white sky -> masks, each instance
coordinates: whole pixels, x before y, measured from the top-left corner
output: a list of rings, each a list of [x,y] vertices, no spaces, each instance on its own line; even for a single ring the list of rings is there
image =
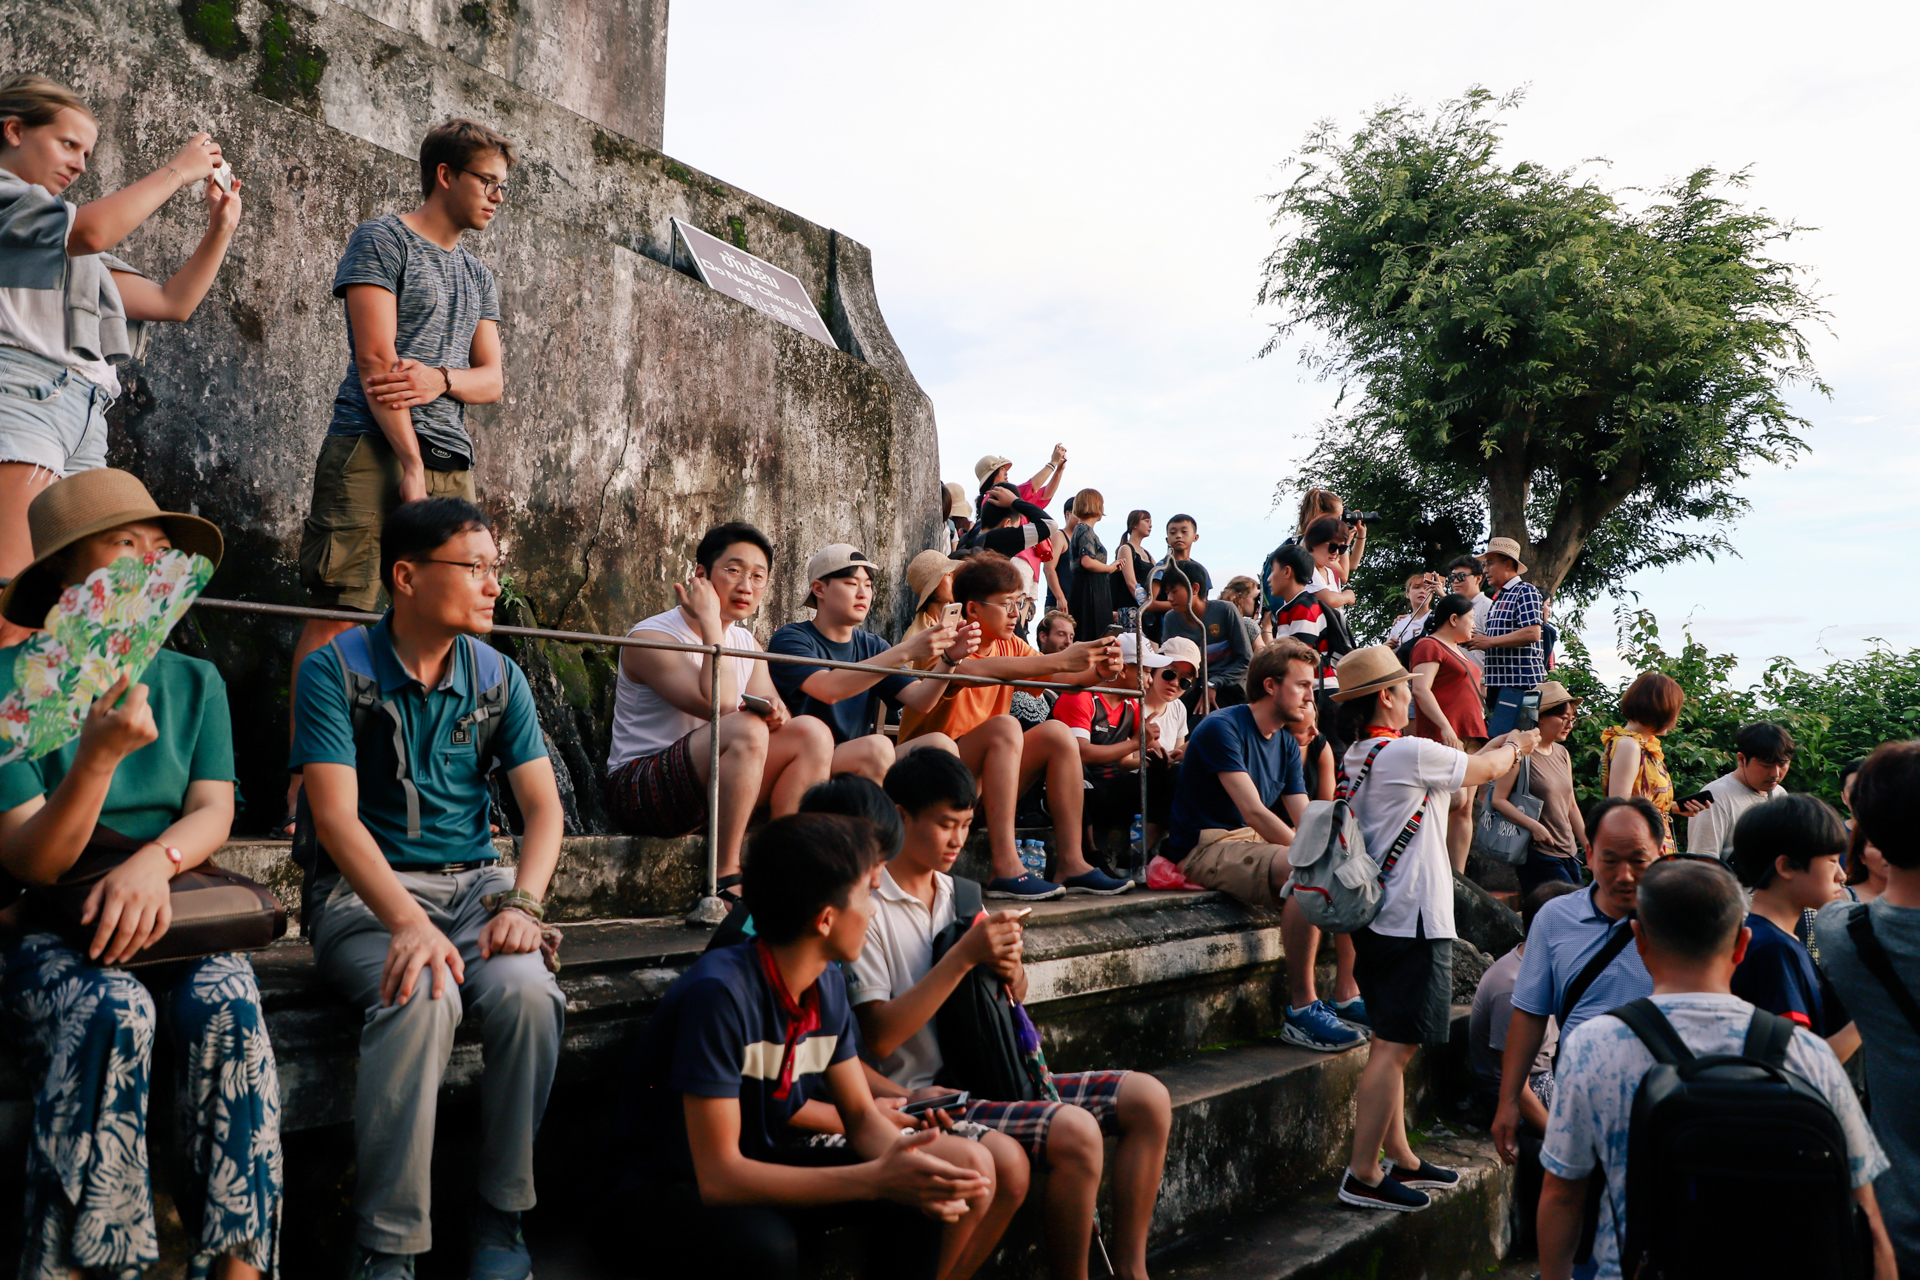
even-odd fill
[[[989,450],[1013,456],[1018,477],[1035,471],[1056,439],[1069,448],[1068,486],[1101,488],[1110,514],[1100,531],[1111,548],[1128,508],[1195,513],[1202,532],[1195,553],[1218,581],[1256,568],[1287,530],[1271,501],[1332,405],[1334,387],[1309,380],[1290,354],[1255,360],[1271,319],[1253,307],[1260,264],[1274,242],[1265,196],[1284,183],[1284,162],[1321,117],[1352,129],[1371,107],[1400,95],[1430,105],[1475,85],[1529,92],[1509,121],[1504,159],[1564,165],[1603,155],[1616,185],[1653,185],[1703,165],[1753,169],[1749,201],[1817,230],[1790,242],[1786,256],[1811,267],[1833,318],[1815,353],[1834,398],[1800,397],[1814,451],[1790,471],[1763,470],[1740,486],[1754,508],[1732,533],[1741,558],[1639,575],[1630,584],[1677,642],[1682,622],[1753,678],[1776,653],[1807,663],[1863,652],[1868,637],[1920,645],[1920,594],[1907,588],[1920,471],[1919,314],[1909,230],[1920,181],[1906,155],[1920,110],[1920,81],[1894,5],[1625,4],[1566,12],[1536,3],[1374,4],[1358,10],[1271,4],[731,2],[683,0],[672,9],[665,142],[669,154],[871,246],[882,310],[938,414],[944,477],[972,485],[972,462]],[[1611,601],[1600,602],[1589,640],[1611,650]]]

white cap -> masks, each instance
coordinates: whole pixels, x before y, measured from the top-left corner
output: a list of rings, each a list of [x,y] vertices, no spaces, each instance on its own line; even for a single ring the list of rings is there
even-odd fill
[[[1144,661],[1136,657],[1136,635],[1123,632],[1119,637],[1122,662],[1131,665],[1140,665],[1149,669],[1159,668],[1170,665],[1173,660],[1163,655],[1148,641]]]

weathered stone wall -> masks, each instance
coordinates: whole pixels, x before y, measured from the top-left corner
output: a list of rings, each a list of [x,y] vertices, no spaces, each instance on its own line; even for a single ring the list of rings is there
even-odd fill
[[[112,458],[146,478],[158,497],[219,521],[231,551],[209,594],[301,603],[294,560],[319,445],[347,356],[343,318],[329,288],[338,253],[357,221],[417,203],[416,139],[428,124],[459,111],[506,129],[523,149],[506,212],[468,244],[495,270],[502,290],[506,399],[471,411],[481,502],[499,521],[523,621],[610,632],[669,605],[701,530],[721,519],[752,519],[777,540],[775,579],[758,631],[797,616],[797,578],[810,551],[839,538],[862,543],[883,567],[880,618],[899,614],[898,568],[930,538],[939,507],[933,413],[881,319],[863,246],[711,178],[522,87],[468,50],[449,53],[352,8],[245,1],[238,9],[132,0],[92,4],[0,2],[0,65],[64,78],[95,105],[103,130],[90,172],[71,197],[83,201],[160,165],[191,127],[211,128],[245,182],[246,213],[218,282],[192,322],[159,327],[113,416]],[[278,817],[291,626],[200,614],[183,642],[218,658],[232,685],[248,827]],[[520,646],[588,830],[602,825],[590,781],[603,757],[611,665],[606,651]],[[830,348],[711,291],[675,265],[670,217],[709,229],[796,273],[819,303],[841,349]],[[164,278],[191,250],[204,224],[199,202],[185,192],[125,243],[121,255]],[[416,3],[409,19],[416,31],[444,34],[444,14]],[[521,20],[544,10],[520,0]]]

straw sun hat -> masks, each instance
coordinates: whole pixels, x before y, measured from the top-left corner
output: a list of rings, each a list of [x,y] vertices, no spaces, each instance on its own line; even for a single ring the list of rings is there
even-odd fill
[[[961,567],[960,562],[937,550],[926,550],[916,555],[909,565],[906,574],[909,590],[914,593],[916,610],[923,608],[929,598],[937,588],[941,580]]]
[[[66,586],[59,561],[60,553],[84,538],[133,522],[153,521],[164,525],[175,549],[203,555],[217,565],[223,554],[223,539],[216,525],[194,515],[161,511],[139,479],[124,470],[104,468],[78,472],[50,486],[33,499],[27,513],[35,561],[19,573],[0,596],[0,616],[23,627],[40,628]]]
[[[1374,693],[1391,686],[1411,681],[1413,676],[1399,661],[1393,649],[1383,644],[1354,650],[1343,656],[1336,665],[1339,688],[1331,695],[1335,702],[1345,702]]]

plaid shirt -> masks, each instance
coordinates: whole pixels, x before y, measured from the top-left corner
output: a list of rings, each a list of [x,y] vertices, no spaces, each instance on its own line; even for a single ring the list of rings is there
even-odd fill
[[[1485,684],[1488,688],[1511,687],[1530,688],[1543,682],[1547,676],[1543,644],[1538,640],[1522,646],[1490,648],[1483,651]],[[1486,617],[1485,631],[1488,636],[1501,636],[1528,627],[1543,627],[1545,619],[1543,598],[1539,589],[1516,577],[1501,589]]]

